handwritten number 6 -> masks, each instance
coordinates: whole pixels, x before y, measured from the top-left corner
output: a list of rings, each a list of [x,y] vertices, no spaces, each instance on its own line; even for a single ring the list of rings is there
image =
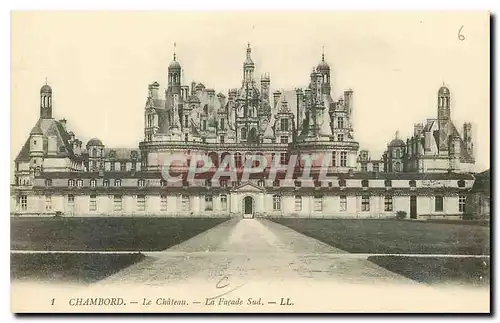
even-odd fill
[[[458,38],[460,41],[464,41],[465,40],[465,36],[461,33],[464,26],[462,25],[459,30],[458,33]]]

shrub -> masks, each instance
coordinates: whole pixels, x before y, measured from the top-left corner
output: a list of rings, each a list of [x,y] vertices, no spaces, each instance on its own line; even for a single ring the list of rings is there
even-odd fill
[[[407,215],[407,212],[403,211],[397,211],[396,214],[396,219],[400,220],[401,219],[405,219]]]

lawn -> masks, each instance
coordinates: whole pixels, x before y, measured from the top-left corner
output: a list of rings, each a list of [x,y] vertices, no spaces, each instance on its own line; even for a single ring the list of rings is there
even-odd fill
[[[301,233],[343,250],[353,253],[361,253],[408,254],[412,253],[421,254],[448,254],[481,255],[490,254],[490,231],[489,227],[469,225],[425,222],[421,221],[397,220],[351,219],[310,219],[288,218],[275,218],[274,221]]]
[[[145,256],[139,253],[127,254],[101,254],[89,253],[85,254],[51,253],[46,254],[11,254],[11,280],[22,280],[26,279],[33,280],[51,282],[67,282],[92,283],[107,277],[145,258]]]
[[[113,217],[105,218],[11,218],[11,250],[40,250],[73,251],[152,251],[163,250],[189,239],[227,220],[227,218],[123,218]]]
[[[391,271],[420,282],[430,284],[451,283],[468,284],[480,286],[487,286],[490,282],[490,259],[486,257],[465,257],[461,258],[439,257],[417,257],[395,256],[369,256],[368,260]]]

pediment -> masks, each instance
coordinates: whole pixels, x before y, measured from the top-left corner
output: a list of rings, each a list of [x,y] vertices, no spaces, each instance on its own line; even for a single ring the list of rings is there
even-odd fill
[[[263,188],[256,185],[250,182],[246,182],[238,186],[233,189],[234,192],[253,192],[257,193],[265,191],[264,190]]]

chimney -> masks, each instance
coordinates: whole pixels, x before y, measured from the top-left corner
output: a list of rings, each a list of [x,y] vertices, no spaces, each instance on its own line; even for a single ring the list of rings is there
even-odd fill
[[[159,95],[159,89],[160,85],[157,81],[154,82],[148,86],[149,92],[149,97],[153,99],[158,99]]]
[[[349,90],[344,91],[344,102],[346,107],[350,107],[352,106],[352,102],[353,90],[351,89],[347,89]]]
[[[430,131],[426,131],[425,133],[424,150],[425,151],[427,152],[430,151],[431,142],[432,138],[432,133]]]
[[[279,99],[281,95],[281,92],[277,90],[278,91],[273,92],[273,105],[274,109],[276,109],[278,102]]]
[[[414,136],[416,136],[422,133],[423,129],[424,129],[424,125],[421,123],[415,123],[414,126]]]

